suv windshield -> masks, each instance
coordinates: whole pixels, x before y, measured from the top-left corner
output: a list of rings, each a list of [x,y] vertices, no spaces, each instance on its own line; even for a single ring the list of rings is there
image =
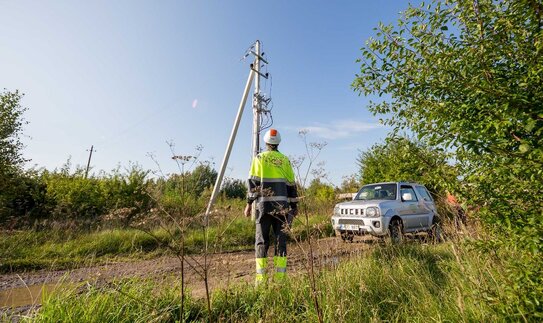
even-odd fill
[[[355,198],[355,200],[396,200],[397,186],[396,184],[380,184],[378,185],[370,185],[362,187]]]

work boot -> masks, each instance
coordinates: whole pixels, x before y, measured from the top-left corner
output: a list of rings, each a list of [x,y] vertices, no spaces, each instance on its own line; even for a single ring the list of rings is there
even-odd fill
[[[287,257],[274,256],[274,265],[275,269],[274,278],[275,281],[282,281],[286,277],[287,265]]]
[[[255,285],[258,286],[264,283],[264,285],[267,281],[267,272],[266,274],[267,266],[267,258],[255,258],[256,260],[256,274]]]

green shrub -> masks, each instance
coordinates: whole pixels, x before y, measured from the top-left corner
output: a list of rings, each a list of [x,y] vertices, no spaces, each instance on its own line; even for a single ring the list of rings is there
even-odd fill
[[[237,179],[230,178],[226,178],[223,182],[221,190],[222,195],[223,195],[227,198],[245,199],[247,195],[247,187],[244,181]]]

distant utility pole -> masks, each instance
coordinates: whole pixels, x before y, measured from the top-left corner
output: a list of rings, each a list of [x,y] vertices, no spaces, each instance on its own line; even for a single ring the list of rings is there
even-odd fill
[[[92,156],[93,151],[96,151],[93,149],[93,145],[92,144],[90,150],[86,150],[89,151],[89,156],[87,165],[85,174],[85,178],[87,178],[90,166],[90,164]]]

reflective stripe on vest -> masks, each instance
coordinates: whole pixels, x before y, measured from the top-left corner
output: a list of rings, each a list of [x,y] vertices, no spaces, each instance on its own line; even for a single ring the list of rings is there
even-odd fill
[[[289,199],[285,196],[271,196],[267,197],[259,197],[257,201],[260,202],[273,202],[286,201]]]

